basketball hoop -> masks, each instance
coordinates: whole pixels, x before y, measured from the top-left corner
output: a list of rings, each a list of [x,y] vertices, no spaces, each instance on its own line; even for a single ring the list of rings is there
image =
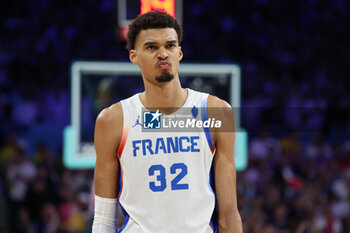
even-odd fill
[[[149,11],[158,10],[164,11],[173,16],[182,24],[182,0],[141,0],[139,7],[139,11],[141,14],[145,13]],[[128,29],[128,26],[132,19],[138,15],[127,15],[128,8],[132,7],[131,0],[118,0],[118,16],[119,34],[120,38],[124,41],[126,41]]]

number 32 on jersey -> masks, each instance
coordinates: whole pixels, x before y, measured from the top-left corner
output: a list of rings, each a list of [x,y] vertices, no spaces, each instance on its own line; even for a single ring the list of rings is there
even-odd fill
[[[166,174],[166,169],[163,165],[157,164],[159,165],[152,165],[148,170],[149,176],[155,176],[155,177],[157,181],[153,182],[155,181],[149,182],[149,188],[154,192],[160,192],[164,191],[167,187]],[[188,174],[187,167],[184,163],[174,163],[170,168],[170,174],[177,174],[171,181],[171,190],[185,190],[189,189],[189,185],[187,184],[180,183],[181,180]]]

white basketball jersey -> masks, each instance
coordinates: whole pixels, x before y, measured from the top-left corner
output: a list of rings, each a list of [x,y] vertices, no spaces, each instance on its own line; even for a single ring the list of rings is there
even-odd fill
[[[216,232],[216,225],[212,220],[215,204],[215,195],[210,184],[210,171],[215,150],[208,127],[197,132],[145,132],[141,114],[144,107],[139,98],[139,93],[129,98],[121,101],[122,105],[124,124],[121,142],[118,151],[120,162],[120,179],[119,202],[122,207],[125,218],[123,226],[119,232],[132,233],[209,233]],[[200,117],[203,121],[207,118],[206,109],[208,94],[195,91],[188,89],[188,97],[182,108],[198,108]]]

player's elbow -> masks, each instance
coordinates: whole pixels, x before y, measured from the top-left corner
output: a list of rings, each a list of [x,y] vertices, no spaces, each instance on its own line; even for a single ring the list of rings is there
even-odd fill
[[[219,216],[218,220],[219,228],[225,230],[223,229],[227,230],[232,229],[233,226],[241,225],[242,223],[241,217],[237,208],[233,207],[225,207],[227,208],[223,208],[220,212],[219,210]]]

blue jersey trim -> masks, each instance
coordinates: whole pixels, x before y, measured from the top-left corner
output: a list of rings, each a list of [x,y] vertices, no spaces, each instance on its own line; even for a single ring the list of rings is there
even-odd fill
[[[120,203],[121,209],[122,211],[124,216],[124,220],[122,228],[117,232],[120,233],[124,230],[124,229],[128,223],[129,219],[129,216],[121,204]]]
[[[210,225],[213,230],[213,233],[217,233],[217,229],[216,224],[213,219],[210,221]]]
[[[209,174],[209,187],[214,196],[215,202],[215,208],[213,212],[212,217],[209,224],[211,227],[214,233],[217,233],[217,225],[216,206],[216,197],[215,193],[213,189],[212,167],[212,165],[211,164],[211,168]],[[204,132],[209,146],[212,153],[214,153],[215,149],[215,147],[210,133],[210,129],[208,128],[203,127]],[[207,99],[202,99],[201,104],[201,113],[202,121],[206,121],[208,119],[207,112]]]
[[[120,197],[121,188],[123,187],[121,187],[122,183],[122,179],[121,181],[122,177],[121,178],[122,175],[121,168],[120,166],[119,173],[119,177],[118,181],[119,179],[118,183],[119,183],[117,191],[117,197]]]
[[[211,152],[214,153],[215,147],[210,133],[210,129],[207,127],[203,127],[206,138],[210,148]],[[201,104],[201,114],[202,120],[203,122],[207,120],[208,119],[207,112],[207,99],[202,99]]]
[[[216,206],[216,197],[215,193],[213,189],[213,183],[212,168],[213,164],[212,163],[211,168],[209,174],[209,187],[212,192],[214,196],[215,202],[215,207],[213,212],[212,217],[210,221],[210,225],[213,230],[214,233],[217,233],[217,223]]]

